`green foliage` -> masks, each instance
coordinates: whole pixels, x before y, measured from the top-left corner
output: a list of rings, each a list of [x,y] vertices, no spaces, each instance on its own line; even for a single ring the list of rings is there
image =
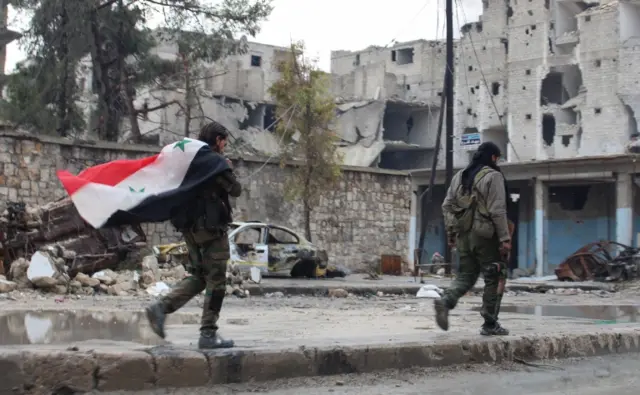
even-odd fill
[[[133,107],[137,87],[158,83],[175,82],[175,75],[182,72],[185,58],[166,61],[148,51],[164,39],[174,39],[178,42],[181,54],[186,56],[190,62],[215,61],[231,53],[242,51],[246,42],[237,38],[241,34],[256,35],[261,24],[272,11],[271,0],[139,0],[135,1],[113,0],[94,0],[74,2],[66,0],[10,0],[11,4],[20,11],[31,16],[30,24],[22,39],[24,49],[33,56],[28,70],[21,70],[8,81],[8,96],[11,102],[3,102],[0,111],[11,112],[13,120],[24,119],[33,126],[57,124],[58,134],[66,135],[71,129],[84,128],[84,123],[75,121],[82,118],[76,107],[78,92],[76,73],[80,58],[90,58],[93,78],[89,85],[98,96],[96,129],[100,138],[114,140],[119,137],[121,120],[127,115],[137,131],[137,116],[141,110]],[[150,15],[163,16],[164,20],[159,29],[151,31],[145,23]],[[29,79],[37,75],[40,82],[33,84]]]
[[[280,79],[269,89],[277,104],[276,115],[281,119],[275,131],[282,137],[285,146],[281,165],[286,161],[293,159],[301,163],[293,169],[291,177],[287,180],[285,193],[288,199],[301,199],[304,205],[307,237],[310,239],[309,216],[314,206],[318,205],[320,198],[334,187],[341,177],[341,167],[342,159],[337,150],[337,137],[331,126],[335,118],[335,101],[329,90],[330,81],[327,75],[303,57],[304,47],[302,43],[292,45],[290,58],[278,66],[281,72]]]

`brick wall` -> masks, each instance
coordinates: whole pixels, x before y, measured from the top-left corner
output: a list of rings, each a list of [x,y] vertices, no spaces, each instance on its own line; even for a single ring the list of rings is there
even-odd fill
[[[312,220],[312,237],[314,242],[328,250],[332,262],[344,265],[354,270],[363,269],[367,263],[378,259],[381,254],[393,254],[406,255],[410,208],[410,184],[405,174],[398,172],[377,171],[373,169],[347,168],[344,173],[344,178],[336,190],[328,192],[314,212]],[[63,168],[75,173],[86,167],[116,159],[148,156],[158,152],[153,147],[135,146],[121,146],[109,143],[73,143],[69,140],[43,136],[36,139],[5,133],[0,135],[0,207],[6,201],[20,200],[32,205],[41,204],[66,196],[54,173]],[[301,204],[284,201],[283,194],[284,183],[290,168],[281,169],[277,164],[269,164],[255,159],[234,161],[237,175],[243,185],[243,195],[234,202],[236,210],[236,220],[259,220],[284,225],[302,233],[304,229]],[[146,229],[150,242],[154,244],[179,240],[169,223],[147,224]]]

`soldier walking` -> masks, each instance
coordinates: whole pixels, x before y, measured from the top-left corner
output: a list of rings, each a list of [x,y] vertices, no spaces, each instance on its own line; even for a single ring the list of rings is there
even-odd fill
[[[507,191],[506,182],[497,163],[501,155],[500,149],[494,143],[486,142],[479,146],[468,166],[454,176],[442,206],[447,232],[449,247],[457,247],[460,263],[459,274],[450,288],[445,291],[441,299],[435,301],[436,322],[440,328],[446,331],[449,327],[448,317],[450,310],[454,309],[459,299],[474,286],[480,274],[483,273],[485,284],[481,314],[484,320],[480,333],[485,336],[508,335],[509,331],[498,323],[498,317],[507,276],[507,263],[511,247],[511,234],[507,216]]]
[[[191,275],[182,280],[170,293],[146,309],[146,313],[152,328],[158,336],[165,338],[164,326],[166,315],[175,312],[204,290],[205,297],[198,345],[200,349],[231,348],[235,342],[219,337],[217,324],[226,290],[226,280],[227,262],[230,257],[227,229],[232,220],[229,196],[240,197],[241,187],[230,168],[217,176],[211,184],[204,187],[193,198],[191,203],[172,213],[171,223],[183,234],[188,249],[189,259],[188,271]],[[216,152],[222,156],[227,141],[228,131],[224,126],[216,122],[211,122],[201,129],[198,140],[206,143]]]

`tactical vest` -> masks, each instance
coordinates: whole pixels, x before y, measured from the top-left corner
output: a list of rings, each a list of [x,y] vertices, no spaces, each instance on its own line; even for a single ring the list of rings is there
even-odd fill
[[[484,167],[475,176],[470,193],[465,193],[462,182],[458,186],[455,195],[456,197],[453,209],[454,213],[449,217],[450,231],[457,234],[462,234],[470,232],[473,228],[474,222],[477,214],[490,220],[490,214],[487,209],[485,199],[477,188],[477,184],[488,174],[494,170],[488,167]]]
[[[228,198],[221,195],[226,195],[226,191],[222,191],[215,187],[208,187],[196,194],[188,203],[174,209],[170,221],[175,228],[180,231],[188,231],[195,232],[206,231],[215,232],[224,231],[232,221]]]

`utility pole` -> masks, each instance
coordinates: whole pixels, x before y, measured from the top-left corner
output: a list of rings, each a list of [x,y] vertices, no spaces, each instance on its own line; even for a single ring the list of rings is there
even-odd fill
[[[453,144],[454,122],[454,61],[453,38],[453,0],[446,0],[446,68],[444,86],[445,86],[446,108],[446,131],[445,154],[445,168],[446,174],[445,189],[449,189],[453,175]],[[452,255],[450,249],[446,247],[445,262],[451,262]],[[450,272],[450,267],[448,267],[446,272]]]

